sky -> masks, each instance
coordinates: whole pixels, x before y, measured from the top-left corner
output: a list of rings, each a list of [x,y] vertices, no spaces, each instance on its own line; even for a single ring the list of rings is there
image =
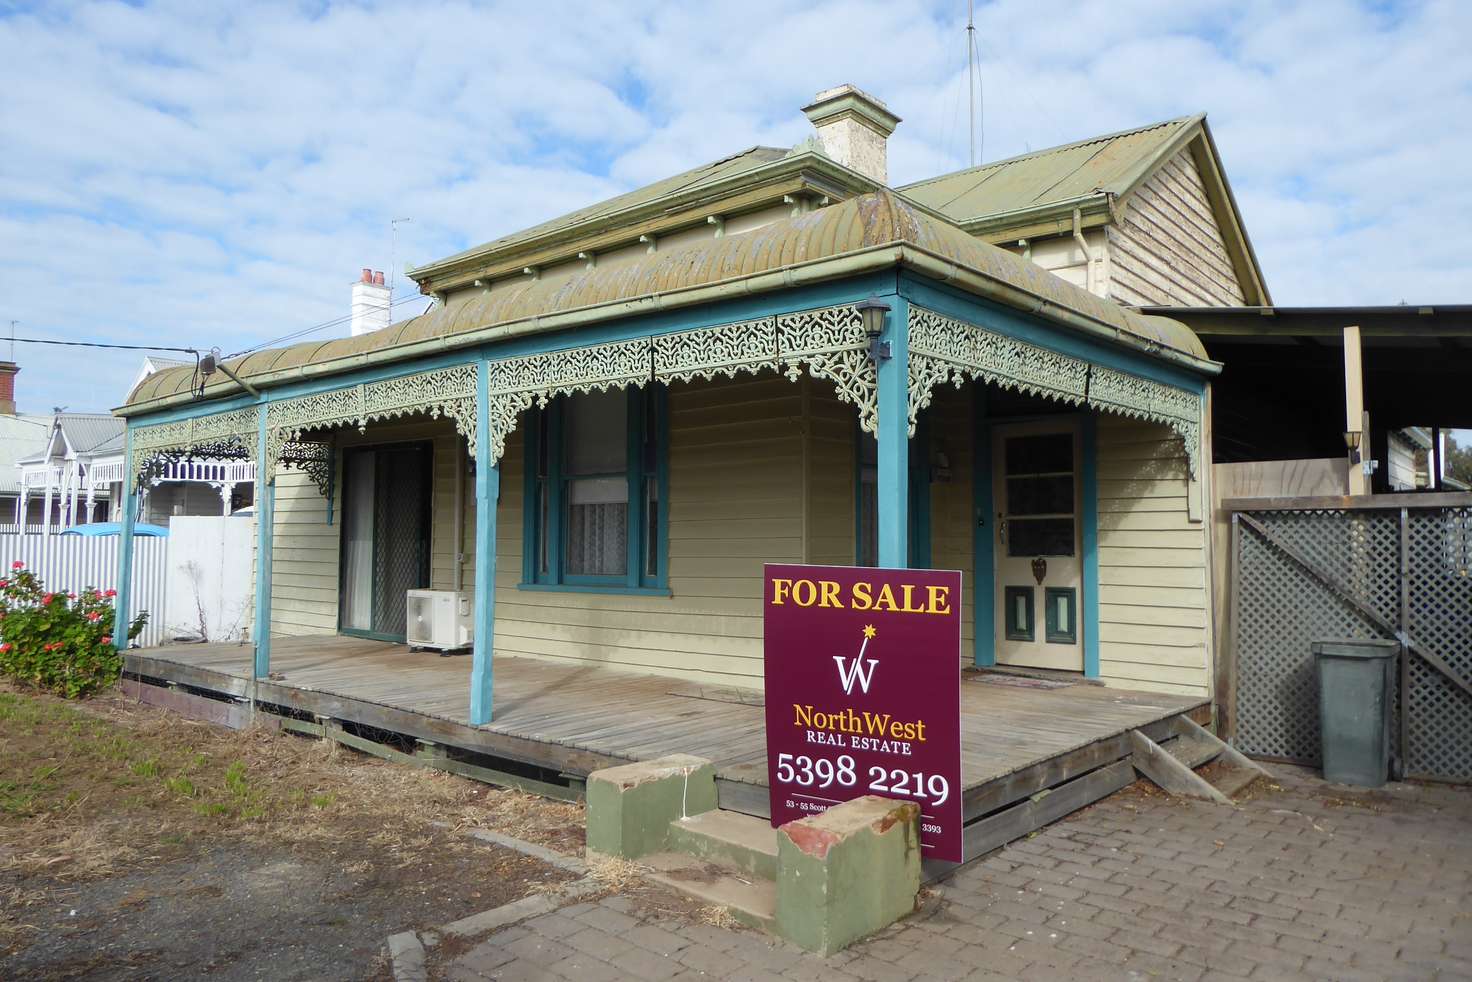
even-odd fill
[[[350,285],[362,267],[400,271],[756,144],[793,146],[812,132],[799,110],[819,89],[850,81],[881,97],[904,119],[890,141],[890,178],[896,185],[967,166],[965,2],[788,2],[446,3],[0,3],[0,358],[12,319],[16,336],[240,350],[347,315]],[[1205,110],[1275,302],[1286,305],[1472,302],[1472,2],[1358,3],[1347,0],[1105,0],[1099,3],[1001,0],[977,3],[983,161]],[[21,411],[104,411],[122,402],[142,354],[16,344]],[[417,299],[394,308],[396,316],[419,312]],[[417,295],[400,275],[395,299]],[[344,323],[311,336],[346,335]]]

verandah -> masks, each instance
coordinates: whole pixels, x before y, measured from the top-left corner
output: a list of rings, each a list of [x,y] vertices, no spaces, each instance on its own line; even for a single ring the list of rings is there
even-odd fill
[[[278,465],[306,468],[324,483],[332,480],[331,447],[319,441],[324,430],[420,414],[452,418],[475,463],[475,569],[486,585],[494,581],[496,511],[505,441],[526,409],[564,394],[768,371],[825,378],[857,411],[861,428],[877,436],[877,557],[879,565],[906,566],[909,556],[908,439],[935,386],[971,379],[1168,425],[1182,437],[1192,467],[1200,452],[1202,379],[1148,355],[1058,331],[1037,318],[1018,315],[901,277],[871,277],[865,280],[790,292],[783,307],[728,304],[703,308],[681,318],[661,316],[627,320],[620,325],[517,340],[343,376],[283,385],[251,400],[240,397],[176,409],[134,422],[129,429],[129,468],[138,475],[161,454],[230,453],[268,462],[259,468],[255,672],[261,678],[270,672],[271,553],[275,471]],[[491,718],[494,592],[476,589],[475,643],[471,677],[471,719],[482,724]],[[890,308],[877,337],[871,337],[855,304],[874,296]],[[125,511],[124,552],[129,548],[137,497],[131,494]],[[990,616],[990,604],[977,604],[977,620]]]

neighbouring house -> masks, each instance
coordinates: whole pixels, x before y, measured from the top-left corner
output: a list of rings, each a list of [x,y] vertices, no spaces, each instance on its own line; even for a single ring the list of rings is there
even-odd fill
[[[0,363],[0,447],[13,446],[5,473],[15,473],[15,494],[9,503],[14,522],[22,528],[47,532],[79,525],[117,520],[125,474],[125,423],[112,414],[57,412],[47,415],[18,416],[14,412],[14,378],[19,369],[11,363]],[[252,461],[216,460],[204,455],[186,455],[150,475],[138,520],[166,526],[171,517],[181,515],[228,515],[250,504],[253,499],[255,473]],[[193,363],[151,355],[145,358],[132,388],[161,369],[192,367]]]
[[[1200,117],[1102,140],[1098,154],[1141,158],[1107,170],[1065,147],[1056,163],[1037,153],[1005,167],[1039,187],[1038,166],[1075,174],[1081,190],[1057,201],[1042,191],[990,206],[1039,213],[1004,236],[1028,239],[1035,258],[1075,248],[1074,213],[1096,269],[1076,283],[978,235],[962,186],[987,185],[982,168],[951,177],[958,194],[887,187],[886,140],[900,119],[863,91],[840,86],[805,107],[817,136],[795,150],[758,147],[411,271],[434,308],[417,318],[341,339],[257,352],[229,364],[262,393],[256,398],[219,374],[197,389],[191,366],[147,377],[120,410],[132,436],[131,487],[187,453],[260,461],[256,668],[268,672],[272,639],[338,633],[403,640],[409,588],[466,589],[476,606],[472,720],[489,719],[493,656],[544,659],[755,688],[762,678],[760,576],[763,562],[938,566],[965,572],[965,645],[973,663],[1062,670],[1132,688],[1206,696],[1212,673],[1209,542],[1203,524],[1211,494],[1205,396],[1219,368],[1187,327],[1116,303],[1133,255],[1169,249],[1159,197],[1193,191],[1188,242],[1215,228],[1205,295],[1188,290],[1191,276],[1148,296],[1175,301],[1266,296]],[[1138,266],[1141,281],[1170,257]]]
[[[15,379],[20,367],[13,362],[0,362],[0,518],[7,518],[18,526],[30,520],[21,504],[23,485],[21,473],[16,467],[17,461],[43,452],[51,431],[52,416],[19,413],[14,396]],[[40,517],[38,508],[36,518]]]

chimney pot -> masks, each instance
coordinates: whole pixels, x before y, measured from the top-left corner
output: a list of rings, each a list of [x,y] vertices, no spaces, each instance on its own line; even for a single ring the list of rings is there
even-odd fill
[[[351,293],[351,335],[355,337],[388,327],[391,319],[388,288],[384,284],[383,273],[364,267],[359,281],[353,283]]]
[[[819,142],[825,154],[836,162],[868,177],[882,185],[887,184],[887,140],[901,119],[892,113],[882,101],[850,84],[844,84],[818,93],[814,101],[802,110],[815,127]]]

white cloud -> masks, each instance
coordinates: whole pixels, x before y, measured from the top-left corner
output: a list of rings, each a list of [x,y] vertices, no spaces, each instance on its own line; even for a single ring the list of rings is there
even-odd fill
[[[412,216],[400,229],[397,264],[421,263],[758,143],[791,145],[808,132],[798,109],[820,88],[849,80],[883,97],[904,120],[892,141],[891,176],[897,184],[963,166],[967,152],[962,4],[879,1],[562,4],[424,2],[216,5],[167,0],[157,4],[69,3],[0,16],[0,337],[13,317],[21,334],[234,349],[341,316],[357,269],[390,266],[389,219]],[[1452,1],[1402,4],[1253,0],[1231,5],[1174,0],[996,0],[976,12],[985,91],[983,157],[991,159],[1205,109],[1277,301],[1291,304],[1467,301],[1472,212],[1466,161],[1472,158],[1471,7]],[[138,357],[25,347],[18,387],[23,409],[106,408],[120,401]]]

